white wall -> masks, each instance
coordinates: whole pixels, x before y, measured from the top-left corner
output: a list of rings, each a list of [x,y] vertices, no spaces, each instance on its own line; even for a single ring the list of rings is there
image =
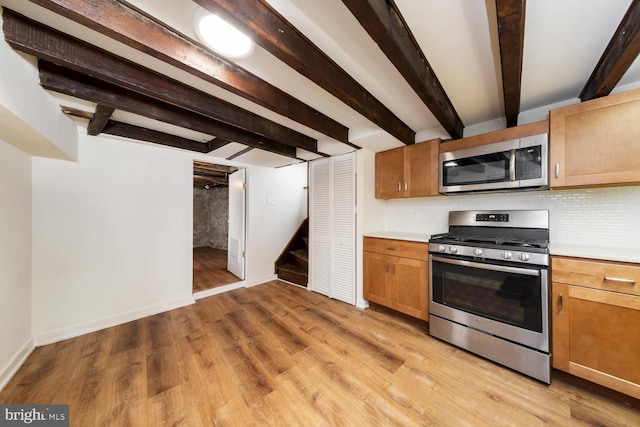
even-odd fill
[[[49,93],[40,87],[39,82],[38,69],[34,57],[17,53],[4,41],[4,33],[0,33],[0,92],[0,121],[2,129],[2,138],[7,142],[32,155],[56,158],[73,159],[77,158],[77,149],[78,145],[76,127],[71,119],[60,113],[60,108],[58,104]]]
[[[176,150],[81,135],[78,163],[40,158],[33,158],[33,330],[37,343],[47,343],[166,310],[192,302],[192,158],[187,154]]]
[[[0,390],[3,387],[33,348],[31,337],[31,190],[31,157],[0,139],[0,311]]]
[[[33,159],[33,328],[36,344],[47,343],[128,321],[193,302],[192,283],[193,159],[203,160],[202,156],[179,150],[106,138],[81,135],[78,163],[38,158]],[[254,285],[274,278],[273,263],[307,213],[306,197],[307,173],[306,164],[280,168],[247,167],[247,252],[245,285]],[[267,198],[274,200],[274,205],[267,204]],[[213,163],[220,159],[206,158]]]
[[[362,260],[363,252],[363,234],[370,232],[374,232],[384,230],[385,226],[385,200],[375,199],[375,154],[367,150],[363,149],[358,151],[356,155],[357,163],[357,198],[356,203],[357,221],[356,225],[357,229],[356,236],[356,306],[363,308],[368,306],[368,302],[363,297],[363,264]]]
[[[247,253],[246,268],[246,280],[248,285],[259,283],[275,278],[274,263],[307,214],[307,163],[278,168],[250,167],[247,171],[247,218],[246,249]],[[273,200],[274,204],[268,202]]]

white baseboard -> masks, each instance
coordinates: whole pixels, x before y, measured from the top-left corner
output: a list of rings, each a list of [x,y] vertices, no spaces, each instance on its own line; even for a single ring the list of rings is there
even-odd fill
[[[238,282],[214,288],[201,291],[193,294],[193,298],[196,300],[215,295],[230,291],[237,289],[246,287],[245,281]]]
[[[143,318],[196,303],[192,295],[181,299],[170,301],[160,304],[143,308],[85,324],[49,331],[34,337],[35,346],[40,346],[49,344],[93,332]]]
[[[254,279],[246,282],[246,287],[250,287],[262,284],[278,279],[277,274],[274,273],[274,274],[263,277],[258,279]]]
[[[14,356],[4,368],[0,372],[0,390],[1,392],[10,380],[24,363],[28,357],[35,348],[34,340],[30,339]]]
[[[265,277],[260,279],[256,279],[248,281],[241,281],[234,283],[214,288],[201,291],[193,294],[194,299],[197,300],[211,296],[216,295],[237,289],[251,287],[266,283],[277,279],[277,277],[274,273],[274,275]]]

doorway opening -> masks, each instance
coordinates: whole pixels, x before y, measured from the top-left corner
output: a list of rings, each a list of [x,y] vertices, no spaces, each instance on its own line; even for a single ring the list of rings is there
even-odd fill
[[[244,182],[245,170],[234,167],[194,161],[193,174],[194,191],[193,195],[193,293],[205,296],[244,280],[244,257],[245,189]]]

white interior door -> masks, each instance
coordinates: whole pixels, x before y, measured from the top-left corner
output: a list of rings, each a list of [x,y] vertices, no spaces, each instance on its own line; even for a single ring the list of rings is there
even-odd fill
[[[243,280],[245,279],[245,224],[246,220],[245,203],[245,169],[240,169],[229,176],[229,209],[228,232],[228,271]]]

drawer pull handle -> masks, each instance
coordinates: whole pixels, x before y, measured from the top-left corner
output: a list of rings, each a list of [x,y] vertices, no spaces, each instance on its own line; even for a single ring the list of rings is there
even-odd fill
[[[626,279],[622,278],[612,277],[605,276],[604,279],[606,281],[618,282],[622,283],[626,283],[631,285],[635,285],[636,283],[636,281],[631,279]]]
[[[397,249],[393,247],[386,247],[387,250],[391,251],[395,251]]]

